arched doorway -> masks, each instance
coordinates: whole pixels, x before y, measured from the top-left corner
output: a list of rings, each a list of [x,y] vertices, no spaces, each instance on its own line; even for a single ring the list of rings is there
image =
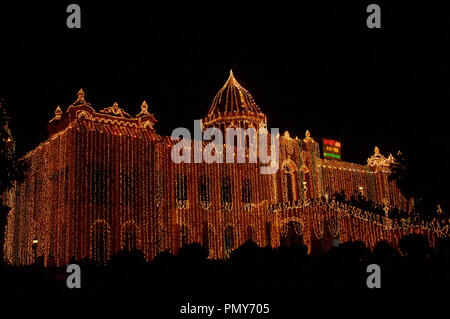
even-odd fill
[[[122,242],[122,249],[129,250],[129,251],[137,249],[139,249],[139,243],[138,228],[136,224],[132,221],[125,223],[122,227],[122,232],[121,236]]]
[[[280,245],[283,246],[304,245],[303,236],[303,228],[301,222],[298,220],[292,220],[282,224],[280,232]]]

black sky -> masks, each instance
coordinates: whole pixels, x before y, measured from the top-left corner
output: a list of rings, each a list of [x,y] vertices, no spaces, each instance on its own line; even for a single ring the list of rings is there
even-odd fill
[[[0,3],[0,95],[14,118],[12,126],[19,152],[25,153],[47,137],[45,128],[57,105],[65,108],[73,102],[80,86],[86,91],[86,99],[98,110],[116,101],[129,113],[137,115],[141,102],[145,99],[158,120],[157,131],[168,136],[174,128],[181,126],[193,129],[193,120],[204,117],[215,94],[225,82],[231,67],[239,82],[249,90],[262,110],[268,117],[269,125],[302,137],[307,128],[318,141],[322,136],[342,140],[344,160],[364,163],[377,144],[383,153],[396,152],[407,140],[427,135],[417,146],[426,147],[429,140],[436,140],[446,146],[450,76],[449,32],[450,28],[449,6],[443,3],[421,2],[377,1],[382,10],[382,29],[368,29],[366,25],[366,8],[370,1],[334,1],[207,1],[123,2],[119,4],[77,1]],[[81,5],[82,29],[66,28],[66,6],[72,2]]]

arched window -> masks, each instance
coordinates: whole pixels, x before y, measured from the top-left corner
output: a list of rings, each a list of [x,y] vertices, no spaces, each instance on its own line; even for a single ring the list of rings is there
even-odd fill
[[[222,206],[226,207],[227,208],[231,208],[232,198],[232,191],[231,186],[232,188],[231,180],[232,179],[228,176],[222,178],[221,191]]]
[[[225,230],[225,251],[228,256],[231,252],[234,246],[234,230],[232,226],[227,226]]]
[[[199,190],[199,198],[200,204],[202,208],[209,208],[210,202],[210,189],[209,191],[210,184],[210,180],[208,176],[204,174],[203,173],[200,177]]]
[[[94,260],[99,264],[104,265],[108,261],[109,255],[109,244],[110,236],[108,226],[105,222],[101,221],[97,221],[99,222],[95,222],[92,228],[91,240],[91,244],[92,258]]]
[[[176,175],[176,181],[175,185],[176,199],[178,201],[186,201],[187,199],[187,177],[185,174],[181,173],[180,173]]]
[[[138,230],[136,225],[132,222],[128,222],[122,226],[122,249],[129,250],[129,251],[133,250],[138,249]]]
[[[252,190],[251,183],[250,179],[245,179],[243,180],[242,189],[242,202],[245,204],[250,204],[252,201]]]

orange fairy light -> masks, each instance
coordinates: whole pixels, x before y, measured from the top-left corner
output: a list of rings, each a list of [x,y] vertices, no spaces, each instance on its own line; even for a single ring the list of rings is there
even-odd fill
[[[378,147],[365,165],[321,158],[318,144],[306,130],[305,139],[291,138],[288,132],[280,137],[279,150],[280,169],[273,175],[260,175],[260,163],[174,163],[171,159],[171,142],[169,137],[160,136],[154,128],[157,119],[148,111],[149,105],[144,101],[138,114],[133,117],[116,103],[98,112],[85,100],[85,93],[80,90],[74,103],[66,108],[57,107],[54,117],[48,125],[50,139],[25,155],[31,166],[27,179],[8,194],[8,202],[12,209],[9,214],[5,237],[5,259],[12,264],[29,264],[33,262],[33,253],[47,261],[51,254],[58,265],[66,264],[72,259],[92,258],[104,264],[111,255],[122,249],[140,249],[149,261],[164,249],[176,253],[183,244],[198,242],[209,248],[210,258],[218,259],[228,257],[231,251],[250,238],[259,245],[276,247],[286,242],[288,234],[297,234],[310,251],[323,247],[330,247],[335,241],[362,240],[372,247],[377,241],[385,239],[397,245],[399,233],[407,233],[410,229],[388,218],[365,212],[333,199],[333,194],[343,192],[348,198],[358,189],[371,201],[381,203],[386,199],[391,207],[406,208],[406,200],[392,182],[388,180],[389,166],[395,159],[381,156]],[[235,127],[265,129],[267,120],[249,92],[241,86],[231,71],[227,81],[216,95],[204,120],[202,129]],[[444,231],[425,225],[414,229],[434,239]],[[37,245],[33,245],[33,238],[39,238]]]

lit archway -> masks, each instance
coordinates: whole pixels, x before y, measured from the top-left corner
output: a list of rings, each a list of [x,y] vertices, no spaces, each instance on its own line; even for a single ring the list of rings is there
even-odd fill
[[[282,221],[280,229],[280,244],[281,246],[304,245],[303,234],[303,225],[299,218],[293,217]]]
[[[297,192],[298,194],[297,177],[297,168],[295,164],[292,160],[288,159],[283,162],[281,167],[282,169],[282,185],[283,195],[284,201],[292,202],[298,199]]]
[[[129,251],[137,249],[141,248],[140,247],[140,243],[139,228],[134,221],[127,221],[126,223],[122,224],[121,231],[121,245],[122,249],[129,250]]]

